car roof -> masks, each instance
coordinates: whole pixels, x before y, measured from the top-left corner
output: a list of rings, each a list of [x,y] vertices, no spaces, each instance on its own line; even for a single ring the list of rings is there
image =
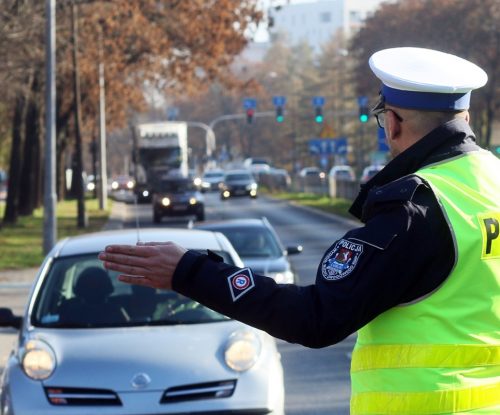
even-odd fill
[[[263,219],[251,218],[245,218],[243,219],[231,219],[215,221],[206,221],[199,225],[195,225],[197,229],[208,229],[215,228],[220,229],[238,227],[257,227],[268,226]]]
[[[246,169],[236,169],[232,170],[229,170],[225,172],[226,175],[233,174],[246,174],[250,175],[252,174],[250,170]]]
[[[205,230],[201,230],[178,228],[145,228],[138,231],[135,229],[126,229],[105,231],[74,236],[61,241],[54,247],[52,254],[58,257],[95,253],[103,251],[107,245],[118,244],[135,245],[139,235],[141,241],[148,241],[161,242],[172,241],[188,249],[204,250],[208,249],[213,250],[233,251],[232,246],[222,233]]]

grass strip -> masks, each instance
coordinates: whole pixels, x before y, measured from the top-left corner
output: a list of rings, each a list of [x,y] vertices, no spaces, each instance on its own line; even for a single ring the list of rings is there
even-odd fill
[[[21,216],[15,225],[3,224],[0,228],[0,270],[29,268],[39,266],[45,256],[43,252],[43,207],[35,210],[33,216]],[[77,200],[71,200],[58,202],[56,210],[57,226],[57,240],[70,236],[77,235],[101,230],[108,219],[112,204],[112,200],[108,200],[108,209],[99,211],[98,199],[86,199],[85,208],[88,219],[88,228],[77,228]],[[0,217],[3,218],[5,205],[3,202],[0,206]]]
[[[298,204],[311,207],[323,211],[339,215],[350,219],[354,219],[352,215],[347,212],[352,203],[350,200],[339,198],[331,198],[329,196],[311,193],[278,192],[277,193],[269,193],[270,196],[279,199],[292,201]]]

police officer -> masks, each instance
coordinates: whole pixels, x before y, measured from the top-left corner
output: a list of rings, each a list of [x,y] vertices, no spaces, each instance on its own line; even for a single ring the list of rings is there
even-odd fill
[[[382,171],[362,187],[350,210],[365,225],[348,232],[328,249],[318,267],[315,285],[306,286],[281,285],[268,278],[254,274],[250,268],[239,269],[225,263],[214,253],[200,254],[170,243],[135,246],[109,246],[100,256],[106,268],[119,271],[123,282],[175,290],[233,318],[266,331],[276,337],[315,348],[335,344],[357,330],[358,336],[351,363],[352,396],[351,409],[352,414],[500,414],[500,172],[500,160],[479,147],[469,126],[469,106],[471,91],[484,85],[487,80],[486,72],[472,63],[453,55],[422,48],[393,48],[377,52],[369,59],[370,68],[382,82],[381,98],[372,112],[385,133],[393,158]]]

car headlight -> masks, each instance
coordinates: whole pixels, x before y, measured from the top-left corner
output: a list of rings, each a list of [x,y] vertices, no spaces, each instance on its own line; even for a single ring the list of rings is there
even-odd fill
[[[277,272],[271,272],[264,274],[267,276],[275,280],[277,282],[275,283],[284,284],[293,284],[294,282],[294,273],[288,270],[287,271]]]
[[[167,197],[163,197],[165,198],[162,198],[161,202],[163,206],[169,206],[170,204],[171,203],[169,198]]]
[[[119,185],[118,182],[114,181],[113,181],[111,185],[112,189],[114,189],[114,190],[118,189]]]
[[[147,197],[149,196],[149,192],[148,190],[144,190],[142,193],[143,197]]]
[[[44,380],[51,376],[55,368],[56,364],[55,354],[48,344],[39,340],[29,340],[21,351],[21,362],[23,370],[28,377],[35,380]]]
[[[88,184],[87,182],[87,190],[89,191],[93,191],[95,188],[95,184],[93,182],[89,182]]]
[[[191,205],[195,205],[197,203],[197,199],[195,197],[191,197],[189,200],[189,204]]]
[[[126,185],[128,189],[133,189],[135,184],[134,183],[133,181],[128,181]]]
[[[195,186],[199,186],[203,183],[202,182],[201,178],[198,178],[198,177],[194,179],[193,182]]]
[[[232,333],[229,338],[225,348],[224,356],[226,364],[234,371],[241,372],[248,370],[257,362],[261,352],[261,344],[260,340],[255,332],[247,329],[243,329]]]

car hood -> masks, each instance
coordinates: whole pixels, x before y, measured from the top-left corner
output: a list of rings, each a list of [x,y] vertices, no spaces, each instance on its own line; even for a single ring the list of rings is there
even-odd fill
[[[251,268],[254,272],[258,274],[265,275],[269,272],[281,272],[286,271],[291,269],[290,265],[288,261],[285,257],[273,258],[251,257],[241,257],[245,266]]]
[[[71,329],[45,330],[37,336],[49,344],[54,350],[57,361],[57,366],[52,376],[43,382],[46,386],[114,389],[118,392],[138,390],[132,386],[132,378],[138,374],[146,374],[152,382],[144,390],[163,390],[169,387],[194,383],[225,380],[237,377],[236,373],[232,371],[225,365],[223,356],[225,343],[229,335],[238,328],[247,327],[235,321],[228,320],[221,322],[192,325],[98,329]]]
[[[250,185],[255,182],[244,180],[236,180],[238,181],[232,181],[226,182],[224,183],[228,186],[235,186]]]

